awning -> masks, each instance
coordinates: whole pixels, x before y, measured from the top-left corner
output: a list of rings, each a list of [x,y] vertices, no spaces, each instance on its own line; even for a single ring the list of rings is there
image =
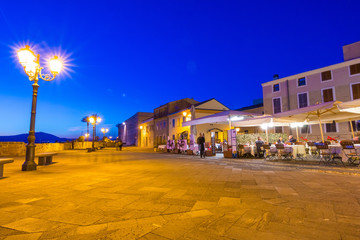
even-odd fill
[[[188,126],[204,124],[210,124],[208,123],[215,124],[229,124],[229,122],[234,123],[232,122],[242,120],[248,118],[252,118],[255,114],[255,116],[259,116],[259,114],[250,113],[248,112],[239,111],[227,110],[229,111],[225,111],[211,115],[195,119],[190,121],[184,122],[183,121],[182,126]]]
[[[360,114],[360,99],[356,99],[356,100],[345,102],[339,103],[338,105],[339,111],[344,112],[348,112],[353,113]]]
[[[307,124],[317,124],[320,116],[321,122],[326,123],[330,123],[334,121],[340,122],[349,120],[355,118],[359,118],[360,114],[352,113],[350,112],[340,111],[338,106],[343,103],[336,101],[331,101],[333,102],[328,102],[314,105],[307,107],[297,109],[276,114],[272,115],[274,119],[280,119],[288,121],[297,122],[303,122]]]

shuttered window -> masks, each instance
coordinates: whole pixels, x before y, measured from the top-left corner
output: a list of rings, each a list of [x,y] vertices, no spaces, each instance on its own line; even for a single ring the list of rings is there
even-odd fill
[[[360,131],[360,120],[355,120],[357,121],[351,121],[353,127],[353,131]],[[350,123],[348,123],[349,131],[350,132],[351,132],[351,128]]]
[[[323,102],[329,102],[334,101],[333,90],[332,88],[328,89],[324,89],[323,92]]]
[[[283,133],[283,129],[282,126],[275,126],[275,133]]]
[[[310,134],[310,126],[308,125],[304,125],[304,126],[300,128],[301,135],[302,134]]]
[[[360,84],[353,84],[352,87],[353,100],[358,99],[360,98]]]
[[[302,94],[298,94],[298,100],[299,108],[307,107],[308,106],[308,102],[307,93],[300,93]]]
[[[274,98],[273,101],[273,108],[274,114],[282,112],[281,111],[281,102],[280,98]]]
[[[359,74],[360,72],[360,63],[357,64],[351,65],[350,66],[350,75],[352,75]]]
[[[332,76],[331,71],[326,71],[321,73],[321,77],[322,81],[325,81],[333,79],[332,78]]]
[[[327,133],[332,132],[337,132],[336,123],[334,122],[332,123],[326,123],[325,125],[325,129]]]

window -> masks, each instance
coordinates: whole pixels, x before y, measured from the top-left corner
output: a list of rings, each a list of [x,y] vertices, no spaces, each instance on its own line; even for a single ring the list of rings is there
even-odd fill
[[[172,140],[175,140],[175,135],[172,135]]]
[[[298,108],[303,108],[308,106],[308,100],[307,93],[299,93],[298,96]]]
[[[280,126],[276,126],[274,127],[275,133],[283,133],[283,128]]]
[[[182,122],[185,122],[186,121],[186,117],[181,118],[183,119]]]
[[[279,98],[274,98],[273,101],[273,110],[274,114],[282,112],[281,111],[281,99]]]
[[[322,92],[323,100],[324,104],[326,102],[330,102],[335,100],[334,97],[333,92],[333,88],[328,88],[330,89],[323,89]]]
[[[360,72],[360,63],[357,64],[351,65],[350,66],[350,75],[352,75],[359,74]]]
[[[177,121],[177,127],[181,126],[180,125],[180,118],[178,118]]]
[[[351,85],[352,94],[353,100],[358,99],[360,98],[360,83],[356,84]]]
[[[355,120],[357,121],[352,121],[351,120],[353,129],[354,133],[356,131],[360,131],[360,120]],[[351,132],[351,128],[350,123],[348,123],[349,131],[350,132]]]
[[[164,121],[163,123],[164,129],[166,126],[166,121]]]
[[[299,78],[298,81],[298,86],[305,86],[306,84],[306,79],[304,76],[303,78]]]
[[[323,81],[327,81],[332,79],[332,74],[330,70],[328,71],[322,72],[321,75],[321,80]]]
[[[310,130],[310,125],[304,125],[304,126],[300,128],[301,135],[302,134],[310,134],[311,133]]]
[[[273,87],[273,92],[277,92],[280,91],[280,85],[278,84],[274,84]]]
[[[174,129],[175,126],[175,119],[172,119],[172,123]]]
[[[325,126],[325,130],[327,133],[332,132],[337,132],[337,130],[336,123],[334,122],[332,123],[326,123]]]

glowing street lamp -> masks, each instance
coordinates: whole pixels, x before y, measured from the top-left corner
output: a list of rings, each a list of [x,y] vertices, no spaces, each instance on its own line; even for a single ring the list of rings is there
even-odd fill
[[[94,115],[93,115],[89,117],[89,121],[93,126],[93,130],[92,145],[92,149],[94,152],[95,148],[95,144],[96,130],[96,124],[100,123],[102,119],[96,114]]]
[[[105,138],[105,134],[110,130],[107,128],[101,128],[101,131],[104,135]]]
[[[87,142],[89,139],[89,133],[87,133],[84,135]]]
[[[37,95],[39,86],[38,83],[39,78],[46,81],[50,81],[54,80],[56,76],[60,73],[62,66],[62,62],[55,55],[49,62],[50,70],[50,74],[42,74],[43,67],[40,66],[40,55],[33,52],[27,44],[24,49],[23,47],[17,51],[17,55],[20,63],[23,67],[25,72],[29,78],[29,80],[34,82],[32,85],[33,89],[32,106],[31,112],[30,127],[28,139],[28,143],[26,146],[26,154],[25,161],[22,166],[22,171],[29,171],[36,170],[37,166],[34,160],[35,156],[35,119],[36,115]]]

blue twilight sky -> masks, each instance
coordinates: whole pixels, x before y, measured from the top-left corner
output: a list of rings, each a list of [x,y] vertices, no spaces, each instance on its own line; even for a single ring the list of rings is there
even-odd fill
[[[32,87],[15,58],[13,48],[29,42],[43,58],[59,52],[68,59],[68,71],[52,82],[39,81],[39,88],[36,130],[50,133],[63,137],[76,137],[86,131],[86,124],[79,122],[83,116],[93,113],[99,113],[105,121],[100,126],[111,127],[110,135],[116,136],[116,125],[139,111],[148,111],[167,102],[187,97],[202,101],[213,97],[233,109],[251,105],[253,100],[262,97],[261,83],[271,80],[275,72],[282,77],[337,63],[342,61],[342,45],[360,41],[359,21],[360,1],[243,1],[187,0],[149,1],[145,0],[89,1],[2,1],[0,5],[0,114],[0,135],[9,135],[27,132],[29,128]]]

